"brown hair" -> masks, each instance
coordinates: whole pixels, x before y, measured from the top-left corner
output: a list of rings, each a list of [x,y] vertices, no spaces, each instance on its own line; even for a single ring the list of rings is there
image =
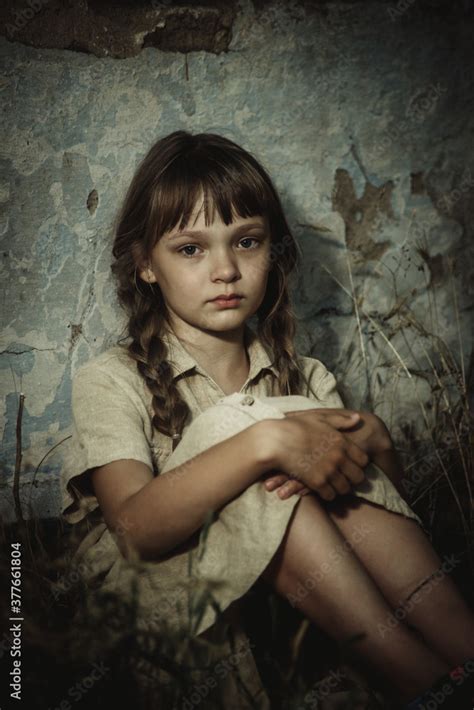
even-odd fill
[[[278,389],[280,394],[297,394],[301,392],[303,375],[296,365],[294,345],[295,319],[289,299],[288,284],[289,275],[297,264],[298,247],[285,218],[278,194],[267,172],[251,154],[229,139],[213,133],[192,134],[182,129],[157,140],[136,169],[114,227],[113,262],[111,269],[117,281],[117,293],[120,304],[129,316],[127,331],[131,341],[127,349],[153,396],[153,426],[165,435],[181,434],[190,411],[173,380],[166,345],[161,337],[163,326],[169,322],[164,299],[157,283],[137,282],[137,269],[148,257],[161,235],[174,227],[181,215],[179,230],[186,226],[199,195],[204,193],[205,225],[213,223],[215,206],[226,226],[233,221],[232,212],[242,217],[267,216],[271,233],[270,259],[272,264],[269,270],[266,294],[256,314],[258,321],[257,334],[265,348],[273,352],[274,362],[279,372]]]

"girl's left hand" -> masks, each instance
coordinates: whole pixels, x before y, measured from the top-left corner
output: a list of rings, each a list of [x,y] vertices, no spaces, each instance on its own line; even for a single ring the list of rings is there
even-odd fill
[[[390,433],[384,421],[376,415],[368,411],[358,410],[350,410],[355,412],[359,415],[359,419],[354,424],[351,430],[345,430],[343,433],[347,436],[372,458],[376,454],[393,450],[394,446]],[[303,415],[312,410],[296,410],[296,411],[285,412],[285,416],[294,416]],[[322,409],[318,409],[318,413],[323,416],[327,413]],[[331,410],[328,410],[327,414],[331,415]]]
[[[278,489],[278,496],[283,499],[288,498],[297,493],[301,497],[311,492],[312,491],[300,481],[291,478],[286,474],[282,472],[282,473],[272,475],[265,479],[263,483],[264,483],[266,490],[271,491]]]

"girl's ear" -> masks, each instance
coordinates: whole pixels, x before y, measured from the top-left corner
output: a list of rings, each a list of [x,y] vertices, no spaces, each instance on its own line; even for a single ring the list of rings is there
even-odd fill
[[[140,276],[141,279],[147,282],[155,282],[156,280],[150,265],[149,257],[140,244],[134,243],[131,247],[133,260],[136,265],[135,270],[135,274]]]
[[[149,283],[153,283],[156,282],[156,278],[150,266],[144,266],[138,269],[137,268],[138,273],[142,279],[143,280]]]

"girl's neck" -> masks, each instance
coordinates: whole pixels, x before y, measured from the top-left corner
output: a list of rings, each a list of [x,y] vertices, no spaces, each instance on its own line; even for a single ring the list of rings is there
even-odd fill
[[[247,350],[246,329],[245,325],[238,331],[223,334],[207,332],[189,328],[177,328],[173,325],[173,331],[181,341],[183,346],[192,356],[201,367],[221,388],[225,394],[230,394],[241,389],[249,374],[250,362]]]

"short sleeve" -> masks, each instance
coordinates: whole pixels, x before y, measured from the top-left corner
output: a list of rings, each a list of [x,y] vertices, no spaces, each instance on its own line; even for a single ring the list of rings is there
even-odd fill
[[[303,357],[303,371],[308,383],[308,387],[306,394],[309,398],[321,403],[321,407],[328,408],[346,408],[338,391],[337,386],[336,378],[326,367],[321,361],[315,358]]]
[[[61,510],[65,519],[72,523],[78,522],[98,506],[90,478],[90,469],[120,459],[134,459],[144,462],[153,470],[151,450],[145,433],[143,416],[129,387],[123,385],[118,378],[113,377],[105,369],[85,365],[73,377],[71,398],[72,418],[72,434],[65,452],[60,476],[61,488]]]

